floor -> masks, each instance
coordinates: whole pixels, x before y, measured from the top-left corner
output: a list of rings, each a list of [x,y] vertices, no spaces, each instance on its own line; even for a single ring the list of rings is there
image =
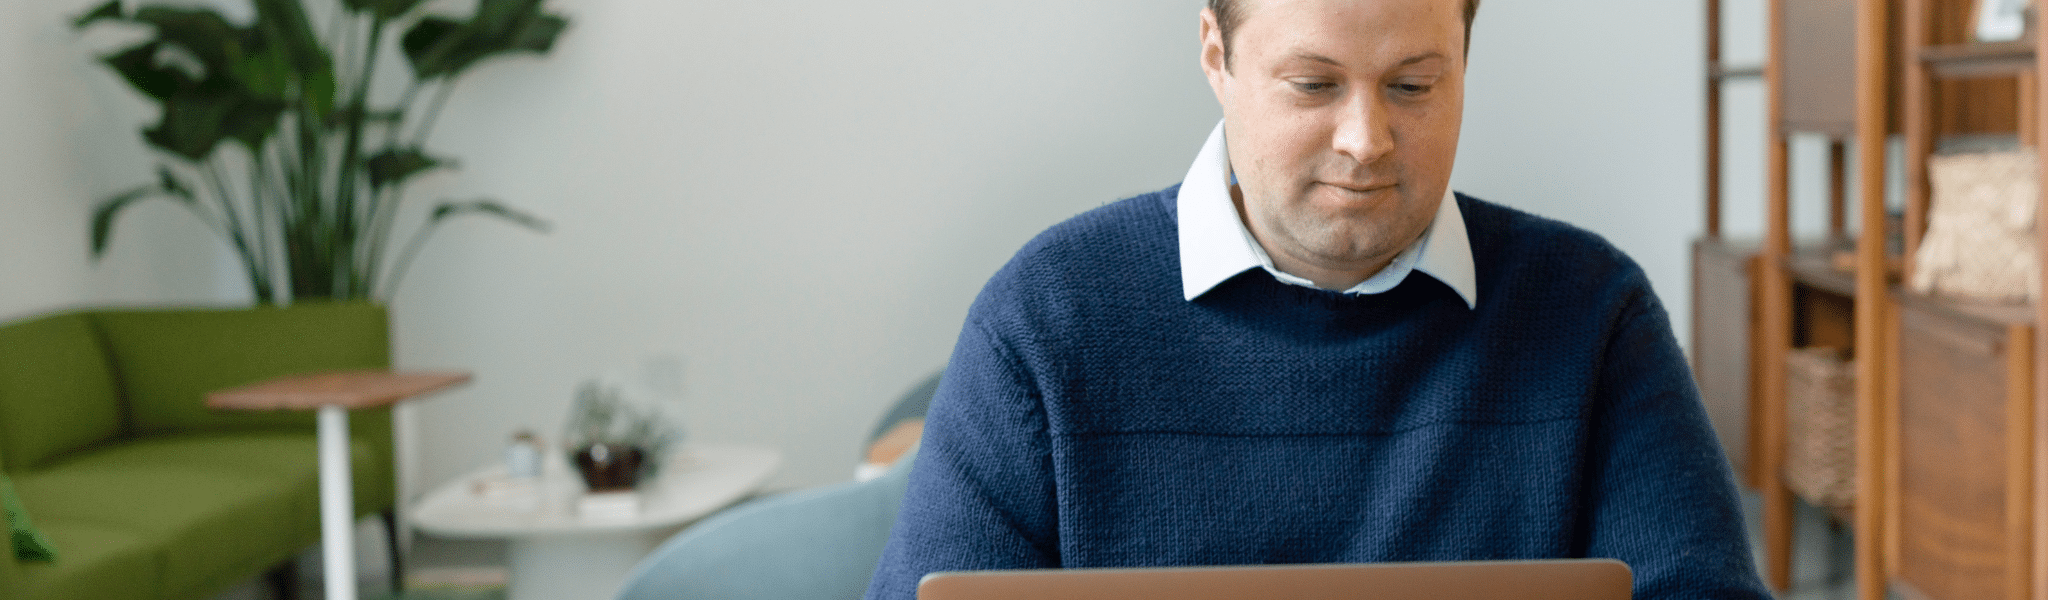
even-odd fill
[[[1779,597],[1784,600],[1853,600],[1856,596],[1853,566],[1854,560],[1853,540],[1845,526],[1834,523],[1828,513],[1801,503],[1797,514],[1794,544],[1792,589]],[[1755,494],[1744,492],[1743,510],[1751,544],[1761,570],[1763,546],[1761,534],[1761,503]]]
[[[501,542],[445,539],[419,534],[414,537],[407,566],[407,593],[392,596],[389,571],[382,547],[381,528],[360,532],[357,539],[359,574],[358,592],[365,600],[502,600],[507,579],[505,544]],[[298,600],[322,600],[324,596],[320,552],[316,546],[301,554],[296,561],[299,571]],[[275,600],[273,591],[261,578],[247,582],[219,596],[214,600]]]

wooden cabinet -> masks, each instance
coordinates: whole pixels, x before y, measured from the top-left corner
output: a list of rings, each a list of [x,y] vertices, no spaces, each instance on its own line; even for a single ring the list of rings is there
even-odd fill
[[[2033,316],[2028,309],[1944,301],[1900,291],[1895,296],[1899,308],[1897,429],[1894,497],[1896,501],[1896,567],[1890,569],[1890,584],[1905,597],[1938,600],[2027,598],[2032,535],[2028,526],[2033,479],[2031,450],[2035,442],[2031,426]]]
[[[1757,300],[1750,285],[1758,268],[1756,244],[1703,238],[1693,244],[1692,365],[1696,381],[1719,440],[1744,483],[1752,487],[1757,485],[1751,476],[1757,470],[1752,464],[1757,456],[1749,426],[1756,398],[1753,359],[1756,352],[1752,333]]]

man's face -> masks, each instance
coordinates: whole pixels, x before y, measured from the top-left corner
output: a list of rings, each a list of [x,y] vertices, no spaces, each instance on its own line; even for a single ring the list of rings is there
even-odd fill
[[[1460,0],[1243,0],[1243,18],[1233,33],[1227,70],[1214,14],[1203,11],[1203,67],[1223,109],[1230,161],[1240,183],[1234,195],[1248,228],[1282,271],[1306,278],[1325,288],[1345,289],[1379,271],[1427,229],[1447,189],[1461,124],[1465,42]]]

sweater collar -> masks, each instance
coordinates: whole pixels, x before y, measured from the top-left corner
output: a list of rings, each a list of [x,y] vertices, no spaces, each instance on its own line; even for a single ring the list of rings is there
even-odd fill
[[[1283,283],[1314,288],[1312,281],[1278,270],[1239,217],[1229,192],[1231,171],[1222,122],[1218,123],[1199,153],[1179,189],[1177,203],[1181,272],[1185,299],[1192,300],[1239,273],[1252,268],[1263,268]],[[1344,292],[1348,294],[1378,294],[1392,289],[1415,270],[1436,278],[1457,292],[1470,308],[1476,308],[1477,294],[1476,276],[1469,240],[1455,195],[1447,190],[1431,225],[1417,241],[1376,274]]]

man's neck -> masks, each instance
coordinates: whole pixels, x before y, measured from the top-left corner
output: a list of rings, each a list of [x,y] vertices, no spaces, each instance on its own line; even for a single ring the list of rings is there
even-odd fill
[[[1284,247],[1269,240],[1247,213],[1239,185],[1232,184],[1229,189],[1238,217],[1277,270],[1312,282],[1317,288],[1335,291],[1351,289],[1387,268],[1400,253],[1415,243],[1413,239],[1401,245],[1393,252],[1363,261],[1343,264],[1326,264],[1304,257],[1299,257],[1285,251]]]

